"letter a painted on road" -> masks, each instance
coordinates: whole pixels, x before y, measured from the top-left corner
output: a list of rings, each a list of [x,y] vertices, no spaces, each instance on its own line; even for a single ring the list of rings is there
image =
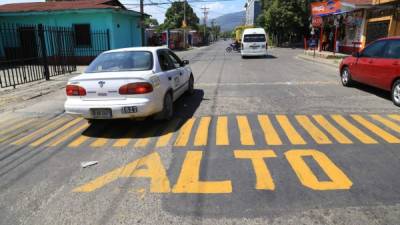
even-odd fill
[[[305,186],[310,188],[314,190],[331,190],[350,189],[352,185],[351,180],[346,176],[344,172],[337,167],[325,154],[319,151],[310,149],[308,150],[291,150],[285,153],[286,158],[295,172],[301,183]],[[321,168],[332,181],[319,181],[317,177],[304,160],[303,157],[307,157],[305,156],[310,156],[318,163]]]
[[[118,168],[83,185],[73,190],[73,192],[91,192],[104,186],[114,181],[119,178],[138,177],[151,179],[150,186],[150,192],[157,193],[166,193],[170,192],[170,183],[168,178],[164,167],[158,153],[154,152],[142,158],[136,160],[122,167]]]

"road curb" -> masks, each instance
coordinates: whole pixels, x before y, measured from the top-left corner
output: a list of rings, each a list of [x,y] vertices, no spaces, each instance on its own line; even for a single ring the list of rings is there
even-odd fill
[[[299,55],[297,55],[296,58],[304,60],[309,61],[316,63],[327,65],[334,68],[339,68],[340,62],[338,63],[331,62],[330,60],[328,61],[327,61],[324,59],[316,58],[309,56],[301,54]]]

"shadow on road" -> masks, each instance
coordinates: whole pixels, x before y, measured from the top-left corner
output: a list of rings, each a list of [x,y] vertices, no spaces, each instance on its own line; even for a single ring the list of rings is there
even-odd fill
[[[391,97],[391,93],[387,91],[377,88],[364,84],[355,82],[353,86],[353,88],[355,88],[365,92],[367,92],[374,95],[384,99],[387,100],[392,101]]]
[[[141,138],[156,137],[164,135],[164,134],[177,131],[188,119],[192,117],[203,100],[204,94],[203,90],[196,89],[194,94],[190,96],[183,96],[174,103],[174,118],[170,121],[158,121],[151,117],[138,120],[123,119],[119,120],[99,121],[92,124],[82,133],[82,135],[95,138],[119,139],[122,138]]]
[[[273,55],[269,54],[265,56],[249,56],[243,57],[241,58],[245,60],[254,59],[277,59],[277,57]]]

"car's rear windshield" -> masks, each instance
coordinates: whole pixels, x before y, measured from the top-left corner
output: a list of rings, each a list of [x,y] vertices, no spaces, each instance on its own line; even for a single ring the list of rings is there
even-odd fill
[[[152,68],[153,60],[152,53],[148,51],[125,51],[123,52],[115,52],[105,53],[98,56],[88,67],[85,72],[88,73],[107,72],[130,71],[138,71],[151,70]]]
[[[264,34],[247,34],[245,35],[244,36],[244,40],[242,41],[247,42],[265,42],[266,40],[266,38]]]

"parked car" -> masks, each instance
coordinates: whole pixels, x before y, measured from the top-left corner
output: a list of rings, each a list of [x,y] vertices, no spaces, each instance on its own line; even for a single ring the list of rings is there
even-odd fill
[[[91,121],[106,119],[145,117],[156,115],[156,118],[168,120],[172,118],[173,114],[173,102],[185,93],[194,94],[194,78],[188,60],[182,60],[169,49],[162,47],[139,47],[137,48],[127,48],[108,51],[101,54],[90,64],[84,73],[69,80],[66,89],[67,99],[65,103],[65,111],[69,114],[83,117]]]
[[[267,54],[267,44],[266,33],[264,29],[262,28],[248,28],[243,31],[242,37],[241,52],[242,58],[246,57],[247,56],[266,56]]]
[[[387,38],[380,39],[372,43],[362,50],[344,59],[343,60],[340,65],[340,69],[341,81],[344,86],[351,86],[354,80],[355,81],[386,90],[391,92],[392,100],[395,105],[400,106],[400,37],[393,37]]]

